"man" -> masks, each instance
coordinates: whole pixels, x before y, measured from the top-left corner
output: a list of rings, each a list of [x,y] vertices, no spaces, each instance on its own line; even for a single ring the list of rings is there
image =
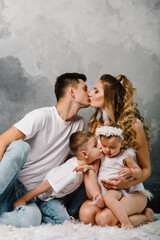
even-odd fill
[[[85,83],[86,79],[86,75],[75,73],[67,73],[58,77],[55,86],[55,92],[57,100],[57,106],[37,109],[29,113],[17,123],[0,136],[0,214],[0,223],[21,227],[35,226],[40,224],[41,220],[41,214],[38,207],[34,202],[30,202],[25,206],[19,207],[12,211],[12,205],[13,201],[40,183],[49,170],[62,164],[66,159],[70,152],[69,145],[69,138],[72,133],[84,129],[84,119],[77,115],[77,113],[81,108],[85,108],[89,106],[89,99],[87,87]],[[46,202],[38,202],[40,209],[43,209],[43,215],[42,220],[45,222],[51,222],[50,219],[56,223],[60,223],[70,218],[69,214],[75,216],[78,211],[80,206],[86,197],[84,187],[80,185],[80,188],[63,199],[56,199]]]

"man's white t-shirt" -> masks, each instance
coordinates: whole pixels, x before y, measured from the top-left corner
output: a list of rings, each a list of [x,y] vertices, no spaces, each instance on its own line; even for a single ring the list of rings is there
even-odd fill
[[[75,170],[73,173],[73,169],[78,166],[77,159],[78,158],[74,157],[65,162],[65,163],[49,171],[49,172],[45,178],[44,181],[47,179],[52,188],[42,194],[37,197],[41,199],[41,200],[46,201],[56,198],[60,198],[69,194],[74,191],[80,186],[83,181],[83,174],[82,172],[78,172],[78,174]]]
[[[84,129],[84,119],[77,115],[69,122],[65,122],[59,115],[55,106],[53,107],[49,107],[37,109],[29,113],[22,119],[17,123],[14,126],[26,135],[24,141],[30,144],[31,150],[25,163],[18,177],[21,182],[25,185],[28,190],[30,190],[42,182],[44,178],[51,169],[60,165],[65,161],[70,152],[69,145],[69,138],[73,132],[80,131]]]

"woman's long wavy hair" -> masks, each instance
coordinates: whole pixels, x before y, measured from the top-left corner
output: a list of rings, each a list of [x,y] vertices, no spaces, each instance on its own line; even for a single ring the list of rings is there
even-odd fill
[[[112,75],[107,74],[103,75],[102,75],[100,79],[102,82],[104,90],[104,95],[105,101],[106,111],[109,112],[109,118],[110,116],[111,123],[116,123],[120,125],[122,127],[126,137],[126,141],[128,146],[133,147],[136,151],[138,148],[138,144],[136,140],[136,133],[134,129],[133,128],[133,123],[138,119],[142,122],[144,130],[148,144],[148,149],[151,150],[151,148],[149,144],[150,137],[148,133],[148,126],[145,124],[144,119],[140,114],[139,110],[138,109],[138,105],[134,100],[134,95],[136,90],[137,89],[133,88],[132,83],[128,80],[126,76],[122,75],[116,76],[118,77],[113,77]],[[91,132],[95,132],[95,129],[100,126],[103,125],[103,121],[102,117],[97,121],[96,117],[98,112],[97,108],[96,111],[91,118],[88,125]],[[123,84],[121,84],[121,81],[123,81]]]

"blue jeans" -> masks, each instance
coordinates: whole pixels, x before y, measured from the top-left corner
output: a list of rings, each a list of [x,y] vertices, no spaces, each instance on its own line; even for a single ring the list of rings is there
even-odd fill
[[[28,144],[21,140],[17,140],[19,141],[12,142],[7,149],[0,164],[0,224],[11,225],[17,227],[23,227],[36,226],[40,224],[41,220],[41,214],[39,209],[34,202],[30,202],[26,206],[22,206],[18,207],[13,210],[12,205],[15,200],[20,197],[27,192],[25,187],[17,178],[19,173],[25,162],[29,152],[30,148]]]
[[[42,213],[42,222],[46,223],[50,223],[54,225],[56,224],[60,224],[66,220],[70,220],[72,216],[76,218],[78,217],[78,214],[80,207],[82,204],[87,198],[87,197],[85,189],[84,184],[83,182],[80,187],[76,190],[70,194],[64,197],[60,198],[53,199],[48,201],[42,201],[38,199],[37,202],[38,205]]]

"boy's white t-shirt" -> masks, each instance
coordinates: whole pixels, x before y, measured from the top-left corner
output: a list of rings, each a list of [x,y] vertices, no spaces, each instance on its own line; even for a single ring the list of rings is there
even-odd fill
[[[59,115],[55,106],[53,107],[49,107],[37,109],[29,113],[22,119],[17,123],[14,126],[26,135],[24,141],[30,144],[31,150],[25,164],[20,172],[18,177],[21,182],[25,185],[28,190],[30,190],[42,182],[44,178],[51,169],[60,165],[65,161],[70,152],[69,145],[69,138],[73,132],[80,131],[84,129],[84,119],[77,115],[69,122],[65,122]]]
[[[82,172],[78,172],[78,174],[75,170],[73,173],[73,169],[78,166],[77,159],[78,158],[74,157],[65,162],[65,163],[57,167],[52,169],[47,175],[43,181],[48,180],[48,181],[52,188],[42,194],[37,197],[41,199],[41,200],[46,201],[56,198],[60,198],[69,194],[74,191],[80,186],[83,181],[83,174]]]

